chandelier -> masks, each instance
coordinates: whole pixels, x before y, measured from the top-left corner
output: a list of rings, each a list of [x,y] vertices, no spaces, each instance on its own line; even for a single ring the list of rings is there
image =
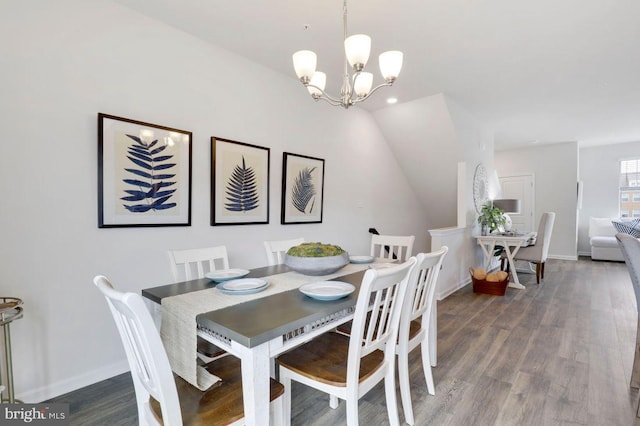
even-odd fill
[[[372,94],[382,87],[392,85],[400,72],[404,54],[400,51],[388,51],[380,54],[379,59],[380,70],[385,82],[372,89],[373,81],[373,74],[363,71],[369,58],[371,45],[371,38],[363,33],[347,37],[347,0],[344,0],[343,10],[344,43],[345,55],[343,80],[339,98],[333,97],[325,92],[326,74],[316,70],[317,57],[314,52],[307,50],[302,50],[293,54],[293,62],[295,71],[299,79],[308,90],[315,102],[321,99],[335,106],[341,106],[346,109],[365,100]],[[353,76],[349,76],[349,65],[351,65]]]

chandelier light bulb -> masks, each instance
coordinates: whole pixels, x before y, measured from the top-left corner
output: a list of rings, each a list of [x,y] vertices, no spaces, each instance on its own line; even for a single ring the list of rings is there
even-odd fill
[[[293,54],[293,61],[294,67],[296,74],[301,81],[308,83],[314,74],[315,72],[317,61],[317,57],[315,53],[311,51],[307,50],[301,50]]]
[[[358,97],[363,97],[368,95],[371,89],[373,82],[373,74],[368,72],[362,72],[355,75],[354,78],[354,91]]]
[[[371,47],[371,39],[368,35],[361,34],[349,36],[344,42],[345,48],[345,53],[348,61],[355,71],[361,71],[366,65],[369,58]]]
[[[322,91],[324,91],[326,83],[326,75],[324,72],[316,71],[313,75],[307,88],[309,92],[312,96],[318,96],[322,95]],[[315,85],[317,87],[311,87]]]
[[[401,70],[403,61],[403,53],[400,51],[389,51],[382,53],[379,57],[379,64],[381,73],[386,82],[393,82],[398,76]]]

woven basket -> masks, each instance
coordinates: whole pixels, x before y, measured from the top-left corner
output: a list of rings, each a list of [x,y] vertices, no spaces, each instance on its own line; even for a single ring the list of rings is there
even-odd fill
[[[504,296],[510,279],[510,274],[502,281],[496,282],[489,282],[483,279],[477,279],[473,277],[473,269],[469,268],[470,273],[473,285],[473,292],[476,293],[487,294],[491,295]]]

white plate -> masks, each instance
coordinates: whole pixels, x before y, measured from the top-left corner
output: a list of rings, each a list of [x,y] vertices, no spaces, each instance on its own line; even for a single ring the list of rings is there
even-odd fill
[[[230,294],[247,294],[256,293],[262,291],[267,288],[269,284],[266,280],[258,278],[245,278],[241,279],[226,281],[221,283],[216,286],[219,290],[225,293]]]
[[[312,298],[319,300],[336,300],[347,296],[355,290],[355,286],[351,284],[339,281],[319,281],[302,285],[299,289],[302,293]]]
[[[249,274],[250,271],[245,269],[227,269],[225,270],[219,270],[210,272],[204,275],[205,277],[215,282],[221,282],[241,278]]]
[[[351,263],[358,264],[362,264],[371,263],[375,260],[373,256],[366,256],[362,255],[360,256],[356,255],[354,256],[350,256],[349,258]]]

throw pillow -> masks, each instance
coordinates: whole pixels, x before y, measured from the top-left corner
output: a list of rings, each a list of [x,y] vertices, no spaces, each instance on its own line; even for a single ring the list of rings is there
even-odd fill
[[[636,238],[640,238],[640,218],[635,218],[637,219],[623,221],[621,220],[612,220],[612,223],[618,232],[628,234]]]

